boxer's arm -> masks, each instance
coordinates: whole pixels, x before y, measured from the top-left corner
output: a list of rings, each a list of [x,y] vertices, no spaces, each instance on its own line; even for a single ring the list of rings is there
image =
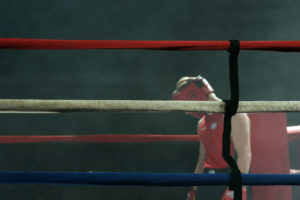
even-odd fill
[[[206,156],[206,150],[204,145],[200,140],[200,145],[198,158],[196,166],[194,170],[194,173],[203,173],[203,168]],[[195,186],[194,185],[193,190],[197,190],[197,186]]]
[[[200,141],[200,146],[199,151],[198,158],[196,166],[194,170],[194,173],[203,173],[203,167],[204,165],[206,152],[204,144]],[[196,196],[196,193],[198,186],[193,186],[191,190],[189,191],[187,195],[186,200],[195,200]]]
[[[232,124],[231,131],[231,137],[235,150],[237,154],[237,164],[242,174],[243,173],[248,173],[249,169],[250,169],[251,157],[250,136],[250,121],[246,113],[238,113],[232,117],[231,126]],[[230,190],[227,188],[224,193],[221,199],[222,200],[233,200],[234,192]],[[242,193],[242,198],[243,200],[247,200],[247,188],[243,186]]]
[[[246,113],[238,113],[232,117],[232,124],[231,137],[235,150],[237,154],[237,164],[242,174],[243,173],[248,173],[250,167],[251,159],[250,135],[250,121]]]
[[[195,168],[194,173],[203,173],[203,168],[205,160],[206,154],[206,150],[204,145],[203,142],[200,141],[200,145],[199,152],[198,160]]]

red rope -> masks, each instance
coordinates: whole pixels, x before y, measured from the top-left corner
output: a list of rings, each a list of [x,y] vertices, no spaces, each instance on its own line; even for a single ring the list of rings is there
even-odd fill
[[[44,39],[31,39],[9,38],[0,38],[0,48],[3,49],[136,49],[159,50],[228,50],[230,46],[230,41],[143,41],[121,40],[66,40]],[[240,49],[245,50],[256,50],[279,51],[287,51],[296,52],[300,51],[300,41],[240,41]]]
[[[144,143],[155,142],[170,141],[199,142],[199,138],[198,135],[156,135],[134,134],[99,134],[97,135],[58,135],[36,136],[0,136],[0,143],[40,143],[45,142],[49,143],[56,142],[71,142],[92,143]],[[291,126],[287,127],[288,139],[289,141],[296,140],[300,139],[300,126]]]
[[[104,134],[99,135],[68,135],[56,136],[52,135],[44,136],[0,136],[0,143],[30,143],[53,142],[70,142],[93,143],[146,143],[150,142],[173,141],[179,141],[194,142],[198,142],[199,140],[197,135],[148,135],[126,134],[116,134],[112,135]]]

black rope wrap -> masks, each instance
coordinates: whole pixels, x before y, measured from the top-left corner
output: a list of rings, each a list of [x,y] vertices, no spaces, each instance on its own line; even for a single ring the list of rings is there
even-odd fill
[[[234,191],[234,200],[242,200],[242,190],[241,173],[238,167],[236,162],[230,154],[231,144],[230,133],[231,135],[231,119],[233,115],[235,115],[238,108],[239,100],[239,92],[238,69],[238,57],[240,49],[240,42],[237,40],[231,40],[231,46],[229,50],[230,55],[229,60],[230,69],[229,77],[230,75],[230,80],[231,100],[224,100],[225,104],[224,122],[223,137],[222,156],[229,166],[231,170],[231,182],[229,186],[229,189]]]

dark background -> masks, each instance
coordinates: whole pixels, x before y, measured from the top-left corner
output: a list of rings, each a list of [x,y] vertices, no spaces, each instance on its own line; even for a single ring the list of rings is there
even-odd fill
[[[214,1],[178,0],[168,1],[120,0],[100,1],[92,0],[78,1],[56,0],[0,1],[0,37],[20,38],[70,39],[131,40],[227,40],[231,39],[248,40],[299,40],[299,1]],[[228,53],[224,51],[174,52],[160,51],[112,50],[42,50],[1,50],[0,75],[0,98],[25,99],[71,99],[170,100],[176,82],[181,76],[200,74],[208,79],[215,89],[218,96],[223,99],[229,98],[228,73]],[[198,152],[198,145],[193,143],[165,142],[145,144],[87,144],[73,143],[39,144],[16,144],[0,145],[0,170],[45,171],[93,171],[156,172],[192,172],[195,165]],[[77,114],[43,115],[0,115],[1,127],[1,135],[26,135],[107,134],[196,134],[196,120],[181,113],[81,113]],[[242,51],[240,55],[240,80],[241,100],[300,100],[298,89],[299,63],[298,53],[289,53],[249,51]],[[183,199],[188,188],[180,187],[173,188],[141,187],[76,186],[20,185],[0,185],[0,199],[34,199],[38,200],[63,199]],[[288,113],[288,125],[299,125],[299,113]],[[293,153],[295,143],[290,148],[292,158],[297,158]],[[292,159],[291,166],[296,162]]]

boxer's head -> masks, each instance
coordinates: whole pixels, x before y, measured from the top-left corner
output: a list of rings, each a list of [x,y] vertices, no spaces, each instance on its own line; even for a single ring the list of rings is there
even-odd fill
[[[200,76],[195,76],[197,77],[183,77],[178,81],[176,85],[176,89],[173,93],[172,100],[191,101],[206,101],[208,100],[208,96],[212,93],[214,93],[214,91],[210,84],[209,84],[207,80]],[[188,113],[194,116],[194,117],[199,118],[203,117],[204,113],[200,112],[190,112]]]

